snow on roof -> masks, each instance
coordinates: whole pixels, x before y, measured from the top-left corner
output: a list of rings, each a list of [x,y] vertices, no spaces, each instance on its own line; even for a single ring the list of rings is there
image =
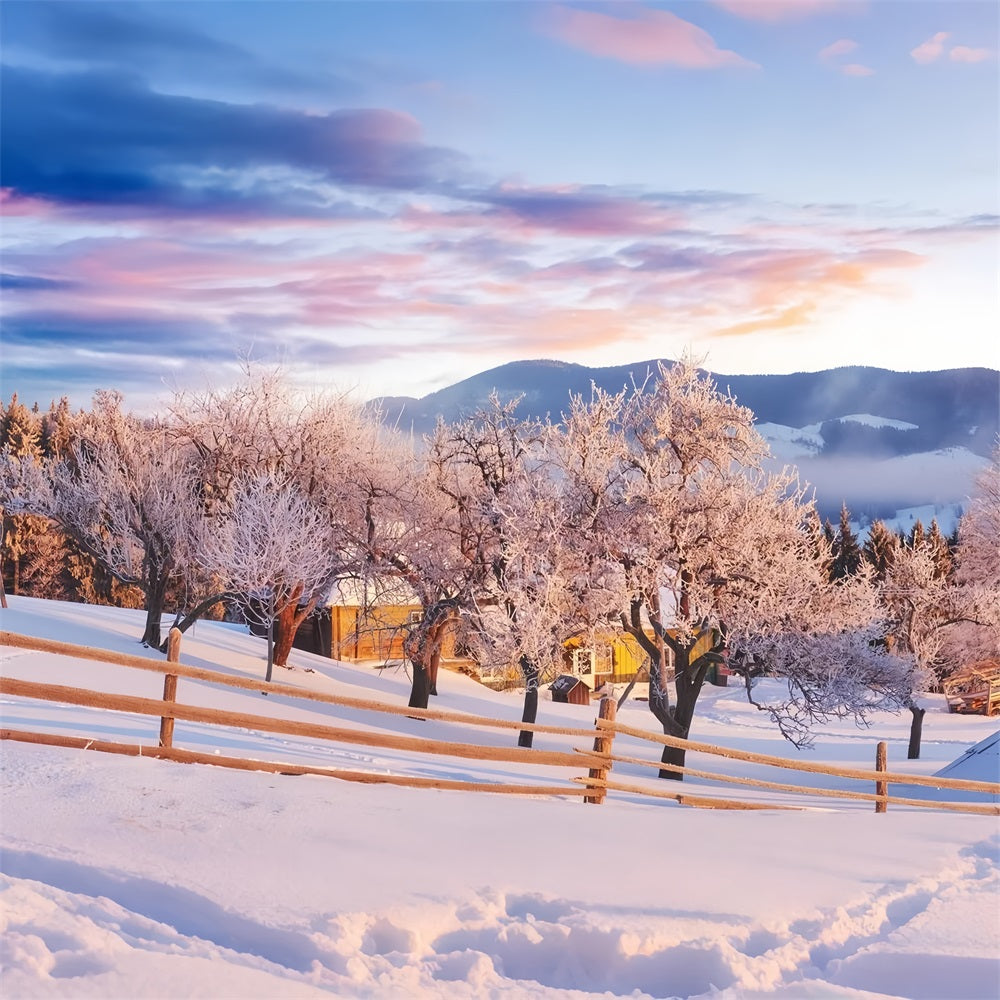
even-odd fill
[[[1000,729],[967,750],[958,758],[935,773],[935,776],[971,780],[1000,782]]]
[[[328,604],[334,606],[356,607],[373,606],[402,606],[419,605],[420,601],[414,591],[403,581],[397,578],[386,578],[370,581],[351,579],[339,580],[332,588]]]

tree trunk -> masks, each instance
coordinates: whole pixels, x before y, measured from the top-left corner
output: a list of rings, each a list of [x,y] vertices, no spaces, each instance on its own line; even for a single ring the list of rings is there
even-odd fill
[[[303,586],[297,585],[293,590],[286,604],[282,606],[276,617],[274,664],[285,668],[299,627],[317,606],[315,597],[304,605],[300,603],[303,596]]]
[[[442,636],[446,622],[445,618],[433,625],[430,643],[430,654],[427,666],[429,696],[438,696],[436,684],[441,657],[441,648]]]
[[[427,709],[431,688],[429,671],[425,665],[417,659],[411,658],[412,674],[411,692],[407,707]]]
[[[161,631],[161,622],[164,611],[168,579],[166,574],[150,573],[145,585],[146,615],[144,632],[140,641],[145,645],[158,649],[161,645],[162,640]]]
[[[268,618],[267,639],[267,655],[265,679],[265,683],[270,683],[272,678],[272,672],[274,660],[274,644],[275,618],[273,611],[273,600],[272,598],[271,613]]]
[[[296,613],[297,609],[294,601],[290,601],[278,611],[273,623],[274,641],[274,662],[280,666],[286,666],[292,647],[296,630]]]
[[[182,635],[213,606],[225,600],[235,600],[240,596],[232,592],[222,592],[211,596],[202,601],[182,617],[178,613],[172,628],[176,628]],[[162,652],[166,653],[169,639],[162,641],[158,648]]]
[[[537,666],[531,659],[521,656],[521,668],[526,682],[522,722],[530,724],[535,723],[537,716],[539,680],[539,671]],[[533,732],[529,730],[523,730],[519,732],[518,747],[531,748],[533,744]]]
[[[437,694],[436,681],[440,662],[443,637],[453,616],[453,601],[441,601],[426,608],[422,619],[411,632],[404,637],[403,646],[404,654],[412,665],[413,673],[410,699],[407,707],[427,708],[429,697]]]
[[[710,662],[706,657],[702,656],[693,664],[687,663],[687,653],[682,651],[677,657],[675,665],[675,687],[676,699],[670,720],[671,726],[664,725],[664,734],[683,739],[688,739],[696,705]],[[661,757],[661,762],[683,767],[686,759],[686,750],[682,748],[666,746]],[[683,772],[662,769],[658,772],[660,777],[675,780],[683,780]]]
[[[920,708],[913,702],[908,706],[911,712],[911,723],[907,759],[919,759],[922,733],[922,725],[925,712],[925,708]]]

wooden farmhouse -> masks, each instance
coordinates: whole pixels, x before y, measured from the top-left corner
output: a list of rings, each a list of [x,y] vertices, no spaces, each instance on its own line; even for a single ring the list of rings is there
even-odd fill
[[[303,623],[295,637],[295,647],[337,659],[351,661],[376,660],[382,662],[405,659],[403,643],[409,629],[423,614],[422,607],[413,594],[404,591],[395,583],[391,595],[378,589],[374,584],[370,592],[362,585],[344,580],[335,590],[327,607],[318,610]],[[448,637],[441,652],[444,657],[454,657],[454,637]]]
[[[364,593],[362,586],[340,584],[329,605],[306,620],[300,628],[295,641],[295,647],[341,660],[386,662],[405,659],[403,644],[409,629],[424,612],[414,595],[401,592],[396,585],[391,593]],[[636,679],[647,680],[642,672],[646,657],[636,640],[626,633],[594,637],[588,635],[571,638],[565,643],[562,663],[556,673],[577,678],[592,692],[607,684],[626,684]],[[516,666],[498,664],[496,669],[469,670],[472,662],[458,655],[454,635],[449,635],[442,650],[442,665],[478,673],[483,683],[496,688],[519,685],[520,674]],[[725,686],[729,670],[714,667],[706,679],[710,683]]]

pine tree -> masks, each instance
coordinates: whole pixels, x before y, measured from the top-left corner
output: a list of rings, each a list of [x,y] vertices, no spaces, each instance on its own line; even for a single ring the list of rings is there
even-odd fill
[[[880,582],[884,580],[894,561],[899,542],[896,535],[890,531],[882,520],[875,520],[871,524],[866,542],[863,547],[863,555],[866,560],[873,568],[877,578]]]
[[[925,539],[925,544],[930,548],[935,564],[935,575],[940,578],[946,578],[950,574],[952,567],[952,558],[947,539],[942,535],[936,518],[931,521],[930,528]]]
[[[53,401],[47,414],[43,416],[41,423],[41,448],[45,457],[59,460],[68,457],[72,446],[74,436],[73,423],[68,398],[64,395],[57,403]]]
[[[841,509],[839,525],[833,549],[832,579],[842,579],[856,573],[861,563],[862,555],[856,536],[850,526],[850,514],[845,503]]]
[[[908,546],[912,549],[918,548],[925,542],[925,532],[921,520],[917,517],[912,526],[907,541]]]
[[[0,450],[20,462],[39,462],[41,455],[41,433],[40,420],[20,402],[14,392],[0,424]],[[21,589],[22,564],[32,551],[33,538],[46,529],[46,520],[36,516],[25,514],[13,515],[3,512],[3,562],[8,565],[11,573],[11,593],[18,594]]]
[[[40,420],[19,401],[16,393],[14,393],[4,415],[0,431],[0,447],[4,452],[22,460],[26,458],[37,460],[41,454],[41,431]]]
[[[832,526],[828,520],[824,525],[821,521],[818,513],[813,508],[806,519],[805,529],[812,543],[812,549],[821,562],[826,580],[832,579],[832,550],[834,535]]]
[[[834,579],[833,570],[833,562],[836,545],[836,532],[830,520],[826,519],[823,526],[822,539],[829,557],[824,562],[829,580]]]

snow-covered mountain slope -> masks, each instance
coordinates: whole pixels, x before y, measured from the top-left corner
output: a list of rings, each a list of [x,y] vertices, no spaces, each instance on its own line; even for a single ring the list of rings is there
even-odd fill
[[[991,369],[960,369],[931,372],[895,372],[882,369],[853,367],[784,375],[712,375],[717,385],[755,413],[758,428],[769,441],[776,463],[798,465],[801,479],[813,486],[822,515],[834,517],[844,501],[858,518],[896,517],[899,510],[929,505],[942,508],[965,502],[976,472],[987,462],[1000,434],[1000,373]],[[495,389],[503,399],[522,397],[520,411],[526,416],[559,418],[571,392],[588,395],[593,384],[614,393],[656,371],[656,360],[596,369],[553,361],[523,361],[501,366],[419,399],[395,398],[381,400],[386,421],[420,432],[430,429],[439,415],[449,421],[475,412]]]

